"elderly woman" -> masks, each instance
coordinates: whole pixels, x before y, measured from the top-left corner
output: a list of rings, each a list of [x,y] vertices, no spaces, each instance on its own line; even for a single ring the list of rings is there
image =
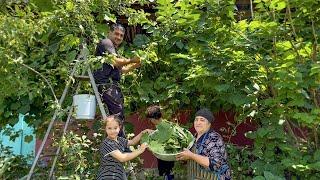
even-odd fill
[[[189,159],[194,161],[200,165],[203,168],[215,174],[219,180],[227,180],[231,179],[231,172],[229,167],[227,163],[227,155],[224,143],[221,135],[216,132],[210,128],[213,121],[214,117],[211,111],[206,108],[204,108],[198,111],[197,111],[195,116],[194,125],[196,132],[196,141],[192,149],[192,153],[190,150],[186,149],[181,153],[176,156],[177,160],[187,160]]]

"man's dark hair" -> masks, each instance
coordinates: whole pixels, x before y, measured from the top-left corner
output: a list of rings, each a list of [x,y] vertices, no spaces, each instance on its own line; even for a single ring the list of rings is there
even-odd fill
[[[114,31],[115,29],[119,29],[123,32],[125,32],[125,29],[123,25],[119,23],[114,23],[116,24],[112,24],[110,28],[111,31]]]
[[[146,114],[146,117],[149,118],[159,119],[163,116],[162,115],[160,106],[154,105],[150,106],[147,108]]]

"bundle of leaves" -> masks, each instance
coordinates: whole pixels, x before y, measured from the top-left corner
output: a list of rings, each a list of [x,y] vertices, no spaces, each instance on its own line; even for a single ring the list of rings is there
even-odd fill
[[[147,143],[149,148],[153,153],[162,154],[175,154],[181,152],[184,148],[188,148],[193,141],[194,141],[194,139],[191,133],[187,130],[179,126],[178,124],[163,120],[161,123],[156,126],[157,129],[152,133],[148,135],[149,134],[143,134],[145,135],[141,138],[142,143]]]

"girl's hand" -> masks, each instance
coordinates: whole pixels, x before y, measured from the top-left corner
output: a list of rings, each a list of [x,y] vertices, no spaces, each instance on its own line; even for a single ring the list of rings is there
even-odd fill
[[[139,150],[142,152],[144,152],[148,146],[146,143],[144,143],[140,145]]]
[[[148,129],[146,129],[141,132],[143,134],[148,133],[149,134],[153,132],[155,130]]]
[[[193,153],[188,149],[184,148],[184,151],[183,151],[176,156],[176,159],[179,160],[186,160],[190,159]]]

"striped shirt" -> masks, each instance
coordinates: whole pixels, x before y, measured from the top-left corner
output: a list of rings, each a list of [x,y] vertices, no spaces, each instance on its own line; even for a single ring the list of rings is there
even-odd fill
[[[127,147],[128,141],[127,139],[118,136],[117,141],[106,138],[102,143],[100,147],[100,152],[101,160],[99,169],[97,177],[97,180],[125,180],[127,179],[123,165],[121,162],[114,158],[109,154],[113,152],[113,151],[118,150],[123,153],[125,148]]]

